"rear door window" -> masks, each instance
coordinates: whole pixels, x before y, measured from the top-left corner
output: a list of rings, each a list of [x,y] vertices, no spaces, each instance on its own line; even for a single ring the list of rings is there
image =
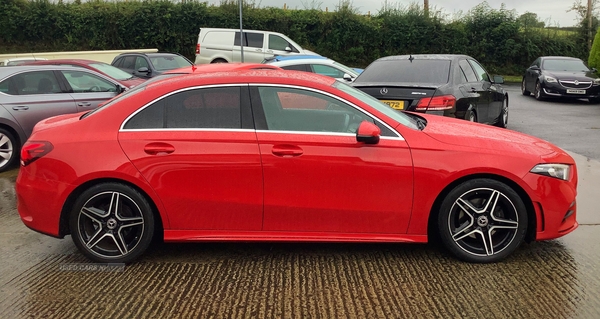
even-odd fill
[[[150,105],[142,110],[130,119],[125,125],[125,129],[197,129],[210,128],[241,129],[241,87],[224,87],[222,88],[206,88],[189,90],[173,94]]]
[[[36,71],[34,72],[26,72],[15,75],[1,82],[0,83],[0,92],[12,95],[22,95],[43,94],[62,93],[58,81],[53,71]]]
[[[469,63],[465,60],[460,60],[459,62],[459,66],[463,74],[466,79],[466,82],[477,82],[478,80],[476,75],[473,69]]]
[[[309,65],[305,64],[300,64],[298,65],[292,65],[280,67],[283,69],[286,70],[294,70],[298,71],[311,72]]]
[[[259,48],[263,48],[264,38],[264,34],[262,33],[244,32],[244,36],[243,40],[244,42],[244,46],[251,47]],[[236,34],[234,40],[234,45],[236,46],[240,46],[240,32],[236,32]]]

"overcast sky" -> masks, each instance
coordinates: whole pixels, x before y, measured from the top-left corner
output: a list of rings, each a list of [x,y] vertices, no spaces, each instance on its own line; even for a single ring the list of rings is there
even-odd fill
[[[537,14],[540,19],[548,25],[564,27],[576,25],[576,15],[574,12],[566,12],[573,4],[575,0],[502,0],[498,1],[488,1],[491,7],[498,10],[503,2],[508,10],[516,10],[518,15],[522,14],[529,11]],[[327,6],[330,11],[334,10],[339,3],[339,0],[245,0],[254,3],[263,7],[269,6],[282,8],[285,2],[289,8],[301,9],[310,8],[312,4],[320,5],[323,11]],[[429,0],[430,8],[435,8],[442,11],[450,20],[460,12],[466,13],[472,8],[482,2],[477,0]],[[352,5],[356,8],[365,13],[369,11],[375,15],[383,6],[384,0],[352,0]],[[393,6],[405,6],[414,1],[387,1]],[[218,4],[220,0],[208,0],[209,3]],[[417,2],[422,4],[422,0]],[[583,0],[583,4],[588,2]]]

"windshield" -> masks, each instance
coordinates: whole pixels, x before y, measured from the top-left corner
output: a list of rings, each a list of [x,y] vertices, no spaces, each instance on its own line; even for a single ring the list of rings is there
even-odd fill
[[[440,84],[448,83],[450,71],[450,60],[441,60],[425,59],[421,60],[415,59],[411,60],[405,59],[396,59],[392,60],[386,60],[376,61],[367,67],[354,82],[357,83],[364,83],[368,82],[383,83],[417,83]]]
[[[171,70],[189,66],[193,65],[188,60],[180,56],[174,55],[169,55],[167,56],[150,56],[151,62],[155,69],[159,71]]]
[[[336,80],[333,86],[365,103],[389,117],[403,125],[414,129],[418,129],[418,127],[414,120],[405,114],[391,109],[388,105],[365,93],[346,84]]]
[[[182,74],[163,74],[152,78],[118,95],[109,100],[97,108],[89,112],[84,114],[81,118],[82,119],[97,113],[109,107],[119,101],[123,99],[144,91],[148,84],[168,78],[180,75]]]
[[[572,59],[544,59],[542,67],[544,70],[555,71],[569,71],[578,72],[582,71],[585,72],[589,71],[588,67],[580,60]]]
[[[337,66],[337,67],[341,69],[345,72],[352,76],[356,77],[360,74],[354,70],[340,63],[336,62],[332,63]]]
[[[91,63],[90,66],[96,69],[117,80],[126,80],[132,78],[132,75],[113,66],[105,63]]]

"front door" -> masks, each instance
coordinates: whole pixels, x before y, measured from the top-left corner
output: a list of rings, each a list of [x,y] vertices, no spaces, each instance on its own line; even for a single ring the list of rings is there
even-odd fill
[[[172,230],[262,230],[263,191],[262,171],[258,146],[250,109],[247,86],[224,86],[191,89],[170,95],[151,104],[127,121],[119,134],[119,141],[125,153],[159,196],[166,210]]]
[[[361,233],[383,233],[394,234],[406,232],[412,205],[413,172],[410,152],[406,143],[398,134],[389,129],[383,131],[379,144],[372,145],[356,142],[356,130],[362,121],[376,121],[372,117],[351,105],[325,94],[298,88],[259,86],[251,87],[251,91],[264,174],[264,231],[275,231]]]

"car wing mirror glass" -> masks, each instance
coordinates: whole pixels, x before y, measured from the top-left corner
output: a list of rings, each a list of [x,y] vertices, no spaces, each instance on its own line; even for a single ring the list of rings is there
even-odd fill
[[[353,80],[352,76],[346,73],[343,75],[343,79],[349,82],[352,82]]]
[[[288,46],[286,46],[284,50],[287,52],[291,52],[293,50]]]
[[[359,126],[357,131],[356,136],[357,141],[367,144],[375,144],[379,143],[381,131],[379,127],[373,123],[365,120]]]
[[[137,71],[141,73],[149,73],[150,70],[146,67],[140,67]]]

